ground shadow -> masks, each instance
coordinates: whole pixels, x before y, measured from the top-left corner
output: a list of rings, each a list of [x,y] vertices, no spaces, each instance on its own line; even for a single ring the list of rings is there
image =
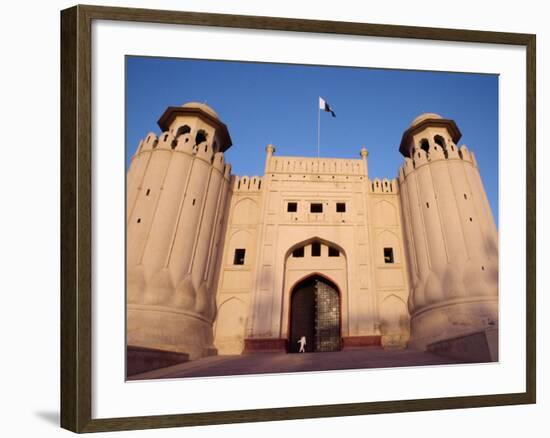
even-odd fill
[[[58,411],[38,411],[34,413],[38,418],[39,418],[45,422],[55,426],[59,426],[60,424],[60,415]]]

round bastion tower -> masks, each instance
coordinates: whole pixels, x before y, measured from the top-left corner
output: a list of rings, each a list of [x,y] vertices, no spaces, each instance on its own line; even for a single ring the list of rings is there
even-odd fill
[[[400,150],[406,161],[399,171],[400,194],[405,227],[404,231],[409,259],[411,289],[408,304],[411,320],[411,347],[430,350],[441,341],[447,342],[482,333],[487,335],[490,350],[496,345],[498,321],[498,238],[496,228],[474,156],[465,145],[457,147],[461,134],[455,122],[432,113],[426,113],[417,117],[403,135]]]
[[[221,122],[216,112],[205,104],[188,103],[180,107],[169,107],[159,119],[158,124],[163,132],[158,138],[153,132],[140,142],[127,173],[127,346],[134,351],[185,353],[192,359],[214,354],[212,324],[215,317],[215,280],[223,224],[221,220],[229,191],[230,166],[224,162],[224,153],[232,144],[226,125]]]

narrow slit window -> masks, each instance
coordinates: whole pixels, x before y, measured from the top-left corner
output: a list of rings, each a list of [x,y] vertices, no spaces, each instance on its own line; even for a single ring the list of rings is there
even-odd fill
[[[336,203],[336,212],[341,213],[345,213],[346,211],[346,204],[342,202],[338,203]]]
[[[311,256],[314,257],[320,257],[321,255],[321,244],[318,242],[313,242],[311,246]]]
[[[149,196],[150,193],[150,189],[147,189],[146,192],[146,196]]]
[[[240,249],[235,249],[233,265],[244,265],[245,259],[245,254],[246,250],[244,249],[238,248]]]
[[[137,223],[141,223],[141,218],[138,218],[137,221]]]
[[[287,212],[297,212],[297,202],[288,202],[287,207]]]
[[[393,248],[384,248],[384,262],[388,264],[390,264],[394,263],[394,257]]]
[[[328,252],[328,256],[331,257],[339,257],[340,255],[340,253],[338,249],[331,247],[329,247]]]
[[[292,254],[294,258],[303,258],[304,256],[304,247],[300,247],[300,248],[295,249]]]
[[[311,203],[310,208],[310,212],[313,213],[322,213],[323,211],[323,207],[322,203]]]

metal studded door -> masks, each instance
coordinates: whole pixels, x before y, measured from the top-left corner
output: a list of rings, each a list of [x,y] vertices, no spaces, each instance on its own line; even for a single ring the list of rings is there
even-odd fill
[[[321,352],[340,351],[340,311],[339,294],[333,287],[321,281],[317,280],[315,283],[315,351]]]

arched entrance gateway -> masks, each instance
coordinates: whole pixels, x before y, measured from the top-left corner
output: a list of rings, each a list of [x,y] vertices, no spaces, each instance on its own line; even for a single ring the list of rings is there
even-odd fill
[[[312,274],[295,285],[291,292],[289,347],[289,352],[294,353],[300,351],[298,342],[302,336],[306,337],[306,352],[320,352],[339,351],[341,347],[341,329],[340,295],[337,287],[333,282],[318,274]]]

